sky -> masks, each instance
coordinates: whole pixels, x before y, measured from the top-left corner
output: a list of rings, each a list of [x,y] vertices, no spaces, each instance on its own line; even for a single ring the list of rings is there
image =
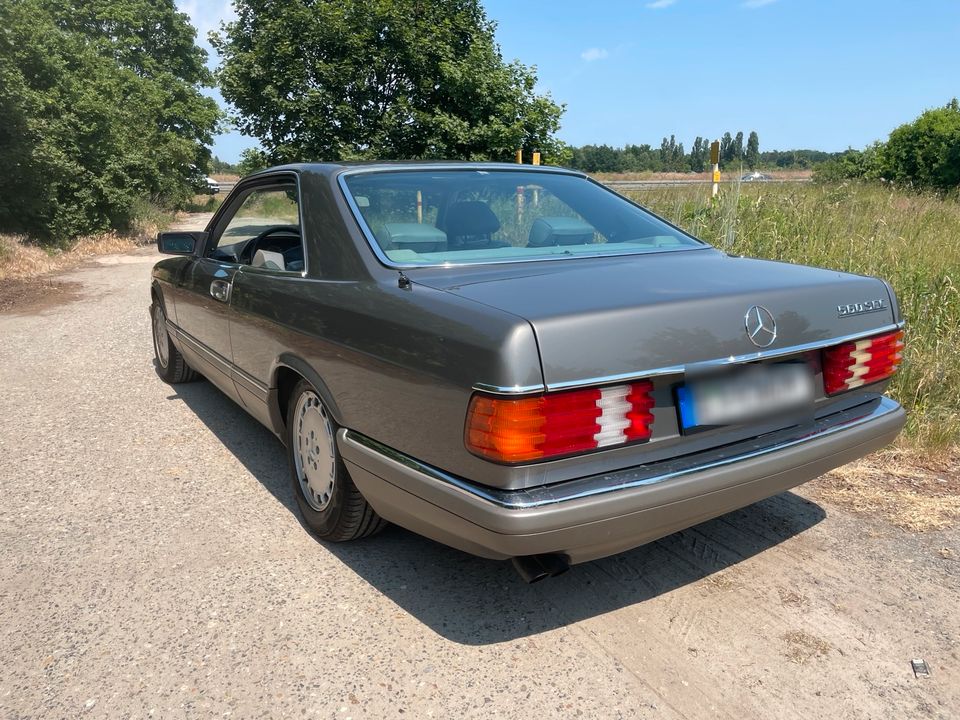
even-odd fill
[[[497,23],[497,38],[505,58],[537,66],[540,90],[566,106],[559,138],[573,145],[644,143],[658,146],[662,137],[673,134],[689,148],[696,135],[717,139],[723,132],[758,131],[762,150],[806,148],[835,151],[883,140],[893,128],[960,94],[960,1],[952,0],[563,0],[541,3],[518,0],[484,0],[488,16]],[[176,0],[198,28],[200,42],[211,54],[211,67],[218,62],[204,37],[232,14],[231,0]],[[235,162],[242,150],[257,143],[233,131],[217,138],[213,152],[224,161]]]

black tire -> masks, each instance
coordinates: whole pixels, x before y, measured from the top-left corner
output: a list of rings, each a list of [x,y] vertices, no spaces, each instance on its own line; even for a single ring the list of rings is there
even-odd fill
[[[150,311],[151,315],[151,326],[155,358],[155,366],[158,374],[166,383],[175,384],[195,381],[199,376],[187,363],[181,354],[174,345],[166,329],[166,316],[163,304],[154,296]]]
[[[286,440],[289,471],[292,489],[305,524],[314,535],[325,541],[344,542],[370,536],[382,530],[387,524],[373,509],[357,489],[349,475],[336,446],[336,423],[326,410],[318,393],[310,383],[302,379],[294,388],[288,398],[286,424]],[[317,417],[307,421],[324,426],[323,433],[318,433],[315,448],[318,454],[323,447],[323,455],[318,464],[311,462],[311,454],[300,455],[299,465],[304,466],[303,479],[298,464],[298,456],[302,451],[300,440],[302,418],[306,418],[306,413],[316,413]],[[329,463],[330,470],[318,473],[322,477],[329,477],[333,482],[329,491],[314,491],[306,474],[311,465],[315,468],[324,468],[324,461]]]

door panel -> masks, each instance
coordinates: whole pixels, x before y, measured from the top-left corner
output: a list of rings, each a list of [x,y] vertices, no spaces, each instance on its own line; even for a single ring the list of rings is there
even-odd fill
[[[229,324],[233,281],[240,266],[207,258],[199,258],[193,262],[183,275],[177,299],[177,317],[180,328],[188,336],[185,344],[195,358],[203,362],[203,373],[232,397],[236,397],[236,389],[233,385],[230,369],[233,357]]]

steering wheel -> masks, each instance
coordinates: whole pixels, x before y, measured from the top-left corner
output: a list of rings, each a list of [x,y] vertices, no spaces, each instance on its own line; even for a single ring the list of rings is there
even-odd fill
[[[289,236],[294,234],[299,240],[300,236],[300,227],[293,225],[278,225],[267,228],[249,240],[245,245],[239,254],[238,261],[242,264],[250,264],[260,244],[270,236],[274,234],[284,233]]]

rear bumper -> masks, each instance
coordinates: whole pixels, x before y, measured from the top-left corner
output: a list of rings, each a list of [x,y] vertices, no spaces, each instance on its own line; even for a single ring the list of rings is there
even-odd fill
[[[896,437],[905,422],[905,411],[894,401],[882,396],[857,407],[821,418],[807,426],[792,428],[715,450],[590,477],[527,490],[500,490],[478,485],[426,465],[351,430],[339,431],[339,449],[359,490],[383,518],[438,541],[484,557],[499,558],[546,553],[565,553],[574,564],[627,550],[786,490],[886,445]]]

